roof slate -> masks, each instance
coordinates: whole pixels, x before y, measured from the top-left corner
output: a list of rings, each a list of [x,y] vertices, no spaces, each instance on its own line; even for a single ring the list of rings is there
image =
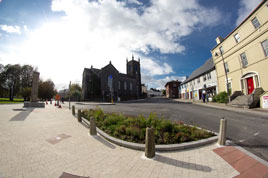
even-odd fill
[[[182,84],[184,84],[198,77],[203,74],[208,72],[214,69],[215,69],[215,68],[212,57],[210,58],[200,67],[194,71],[192,73],[188,78],[181,83]]]

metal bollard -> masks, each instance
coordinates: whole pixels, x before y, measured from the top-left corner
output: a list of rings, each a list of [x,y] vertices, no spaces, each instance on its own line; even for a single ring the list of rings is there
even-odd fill
[[[97,135],[96,124],[95,119],[92,117],[90,117],[90,135],[95,136],[93,135]]]
[[[78,110],[78,122],[82,122],[82,115],[81,110]]]
[[[154,128],[148,128],[147,126],[146,130],[146,134],[145,147],[145,156],[148,158],[153,158],[155,155],[155,141],[154,132]]]
[[[224,118],[220,120],[220,126],[218,138],[218,144],[221,145],[225,145],[226,139],[227,124],[227,120]]]
[[[72,109],[72,115],[75,115],[75,106],[73,104]]]

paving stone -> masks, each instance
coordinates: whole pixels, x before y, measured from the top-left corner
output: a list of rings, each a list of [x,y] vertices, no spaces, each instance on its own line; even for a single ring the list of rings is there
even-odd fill
[[[0,167],[0,175],[4,177],[14,176],[14,177],[22,175],[27,178],[36,177],[45,177],[58,178],[64,172],[94,178],[101,177],[161,177],[192,177],[196,175],[198,177],[209,177],[226,175],[225,173],[234,176],[238,175],[238,172],[211,150],[218,148],[213,144],[184,151],[166,152],[157,153],[156,159],[147,160],[142,158],[143,152],[129,149],[112,144],[113,147],[103,144],[103,142],[88,135],[88,128],[83,127],[72,114],[70,110],[64,108],[60,109],[53,106],[49,105],[44,109],[35,108],[24,121],[16,122],[8,121],[18,113],[12,110],[19,106],[0,105],[0,148],[1,152]],[[46,139],[58,136],[61,134],[72,136],[53,145],[47,142]]]

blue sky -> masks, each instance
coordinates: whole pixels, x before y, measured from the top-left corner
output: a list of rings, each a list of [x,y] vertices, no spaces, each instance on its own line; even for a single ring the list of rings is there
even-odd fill
[[[42,79],[52,79],[59,89],[67,87],[69,81],[81,83],[83,68],[92,66],[98,68],[104,67],[111,60],[114,65],[120,72],[125,73],[126,58],[131,59],[132,53],[135,58],[141,57],[142,77],[142,82],[150,87],[163,88],[165,83],[170,80],[177,79],[181,80],[205,62],[211,55],[210,51],[216,44],[215,40],[217,36],[226,37],[262,0],[186,0],[129,0],[125,1],[99,0],[92,1],[82,0],[0,0],[0,63],[5,64],[11,63],[30,64],[38,68]]]

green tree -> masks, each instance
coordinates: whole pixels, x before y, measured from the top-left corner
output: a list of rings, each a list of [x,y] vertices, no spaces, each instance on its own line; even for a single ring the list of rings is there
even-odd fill
[[[38,97],[42,99],[43,100],[49,100],[54,97],[57,92],[55,88],[55,86],[52,80],[49,79],[45,81],[39,80],[38,95]]]
[[[4,69],[3,78],[5,82],[4,82],[5,84],[4,85],[9,88],[9,97],[10,101],[14,101],[13,100],[14,95],[18,94],[20,87],[20,78],[21,66],[19,64],[11,65],[9,64],[4,67]]]
[[[79,99],[77,100],[79,101],[82,95],[82,89],[80,85],[78,84],[71,84],[70,91],[70,93],[71,97]]]

